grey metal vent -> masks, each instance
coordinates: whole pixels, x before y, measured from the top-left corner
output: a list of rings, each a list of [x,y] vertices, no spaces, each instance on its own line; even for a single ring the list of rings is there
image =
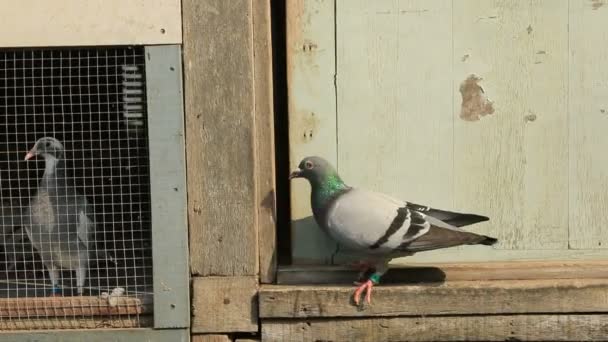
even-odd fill
[[[152,281],[150,178],[146,110],[144,47],[113,48],[10,50],[0,51],[0,198],[2,206],[0,225],[0,330],[103,327],[137,327],[145,325],[140,314],[151,311]],[[95,223],[95,232],[89,242],[89,265],[82,295],[78,295],[75,270],[62,269],[58,285],[61,297],[51,297],[52,292],[48,262],[41,260],[42,250],[57,248],[70,234],[58,235],[45,246],[31,242],[29,237],[36,231],[31,209],[39,202],[33,201],[43,188],[40,183],[45,171],[45,158],[41,155],[33,161],[23,161],[25,153],[33,147],[37,140],[44,137],[54,137],[64,146],[63,159],[65,163],[64,186],[73,189],[90,204],[89,219]],[[60,221],[61,215],[81,214],[57,195],[49,206],[58,210],[53,212],[55,221]],[[54,235],[62,224],[55,222],[56,229],[45,233]],[[75,229],[68,223],[64,223],[66,230]],[[73,217],[70,222],[83,222]],[[76,241],[70,246],[83,246]],[[57,209],[63,206],[69,208],[64,211]],[[74,325],[74,318],[81,322]]]

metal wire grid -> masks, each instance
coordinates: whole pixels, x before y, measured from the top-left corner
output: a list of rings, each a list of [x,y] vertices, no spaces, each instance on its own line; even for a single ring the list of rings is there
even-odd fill
[[[147,135],[145,115],[144,47],[121,47],[117,48],[15,50],[0,52],[0,197],[2,208],[0,225],[0,329],[39,328],[132,327],[142,325],[139,316],[141,302],[128,300],[134,298],[149,304],[152,293],[151,217]],[[39,156],[33,161],[23,161],[25,154],[41,137],[53,137],[63,144],[64,177],[65,186],[75,189],[79,196],[84,196],[93,209],[90,219],[95,222],[95,232],[89,246],[89,262],[83,296],[77,296],[75,271],[66,269],[61,270],[59,282],[63,298],[50,297],[52,293],[49,271],[41,261],[40,249],[61,248],[66,239],[76,239],[74,235],[59,234],[52,230],[46,234],[57,234],[50,246],[37,248],[29,241],[28,228],[32,229],[30,213],[45,170],[45,158]],[[51,202],[54,209],[66,208],[65,215],[79,215],[60,195]],[[67,248],[81,245],[72,243]],[[144,311],[152,307],[143,305]]]

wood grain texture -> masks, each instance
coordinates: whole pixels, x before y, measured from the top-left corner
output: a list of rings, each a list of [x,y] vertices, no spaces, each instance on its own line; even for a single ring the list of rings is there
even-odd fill
[[[90,0],[86,1],[74,0],[58,0],[54,1],[38,0],[25,0],[18,3],[10,1],[2,1],[2,20],[0,20],[0,29],[4,32],[19,32],[19,34],[5,34],[0,37],[0,47],[60,46],[154,44],[178,44],[182,42],[182,29],[180,0]]]
[[[80,342],[84,341],[91,342],[125,341],[134,342],[164,342],[168,341],[175,342],[186,342],[190,341],[190,335],[188,329],[93,329],[79,330],[71,329],[73,330],[53,331],[34,331],[2,332],[2,338],[6,341],[25,341],[48,342],[54,342],[59,339],[62,342]]]
[[[257,277],[249,276],[247,277],[194,277],[192,284],[192,332],[198,333],[258,332],[258,305],[256,296],[258,286]]]
[[[571,1],[569,17],[570,27],[570,66],[569,108],[570,118],[570,165],[570,222],[570,247],[575,249],[608,248],[608,217],[605,212],[608,205],[608,165],[601,156],[605,155],[608,144],[607,128],[608,104],[605,99],[608,94],[608,68],[604,67],[608,56],[608,31],[598,28],[603,27],[608,19],[608,7],[604,6],[595,7],[592,2],[580,1]]]
[[[266,283],[274,282],[277,259],[276,236],[275,150],[274,139],[274,125],[272,55],[271,35],[270,0],[252,1],[253,7],[253,34],[255,105],[256,189],[257,222],[258,238],[260,281]]]
[[[67,317],[40,318],[26,317],[19,319],[12,318],[0,320],[0,331],[48,330],[61,329],[130,329],[146,327],[152,327],[154,323],[153,316],[140,316],[135,315],[119,317],[113,316],[102,317],[104,316],[92,317],[75,317],[71,318]]]
[[[519,313],[575,313],[608,312],[608,279],[566,279],[558,280],[461,281],[402,286],[380,286],[374,289],[372,304],[359,308],[352,301],[353,286],[263,286],[260,292],[260,317],[265,318],[349,317],[418,315],[512,314]]]
[[[542,261],[508,262],[471,263],[459,264],[455,263],[439,264],[421,264],[396,267],[392,267],[382,278],[382,284],[397,283],[411,283],[449,281],[506,280],[562,279],[608,278],[608,261],[599,260],[597,261],[570,261],[550,262]],[[321,284],[349,284],[358,278],[358,271],[344,267],[326,266],[291,266],[278,269],[277,283],[284,285]]]
[[[459,85],[473,73],[481,78],[480,84],[488,98],[494,102],[495,113],[476,121],[465,121],[454,115],[455,209],[470,211],[489,216],[492,221],[475,226],[470,229],[499,238],[498,249],[568,249],[568,169],[567,56],[568,0],[544,0],[531,2],[466,0],[454,2],[453,26],[454,30],[454,112],[459,113],[462,99],[458,91]]]
[[[321,341],[345,342],[350,341],[605,341],[608,334],[608,315],[597,314],[595,315],[514,315],[431,317],[403,317],[362,319],[358,318],[326,320],[298,320],[264,321],[262,328],[262,337],[264,341],[290,342]]]
[[[352,185],[383,192],[404,199],[441,207],[453,207],[452,97],[446,95],[451,94],[452,2],[443,0],[383,1],[345,0],[338,1],[336,21],[337,33],[337,119],[338,159],[339,171],[346,182]]]
[[[115,298],[115,305],[110,305],[107,299],[103,299],[95,296],[85,296],[83,297],[45,297],[23,298],[4,298],[0,299],[0,317],[29,317],[33,316],[38,317],[67,317],[90,316],[102,316],[137,315],[143,313],[143,308],[141,299],[123,296]]]
[[[252,9],[250,0],[223,1],[219,0],[207,0],[203,1],[185,0],[183,4],[184,10],[184,48],[187,166],[188,182],[191,261],[191,272],[195,275],[257,275],[258,260],[256,224],[257,198],[255,189],[254,106],[252,27]]]
[[[191,342],[232,342],[232,340],[228,335],[206,334],[202,334],[200,335],[192,335]]]
[[[287,61],[290,161],[290,167],[295,170],[302,158],[312,155],[318,155],[335,164],[337,160],[336,127],[335,68],[335,23],[334,0],[321,0],[315,1],[295,0],[286,2],[287,28]],[[336,246],[318,227],[312,218],[310,204],[309,185],[302,179],[291,181],[292,253],[294,263],[302,263],[323,261],[328,262]]]

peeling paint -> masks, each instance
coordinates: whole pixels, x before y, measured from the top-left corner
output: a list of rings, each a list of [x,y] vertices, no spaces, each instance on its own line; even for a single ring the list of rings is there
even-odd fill
[[[542,55],[546,54],[546,51],[542,50],[538,50],[540,51],[537,51],[537,54],[541,55],[542,53]]]
[[[604,0],[591,0],[592,9],[594,10],[598,10],[600,8],[605,4]]]
[[[461,60],[463,62],[465,62],[470,56],[469,54],[465,54],[465,56],[464,54]]]
[[[310,112],[303,117],[298,125],[302,130],[301,136],[304,143],[311,141],[316,133],[316,131],[319,125],[319,119],[315,116],[314,112]]]
[[[483,79],[473,74],[461,83],[459,90],[463,99],[462,100],[460,118],[466,121],[477,121],[483,116],[494,113],[493,102],[489,100],[482,87],[477,83]]]
[[[532,122],[536,121],[537,117],[536,114],[531,113],[531,114],[526,115],[524,118],[525,121],[528,122]]]
[[[531,25],[529,25],[526,29],[527,33],[530,34],[532,33],[533,29]]]

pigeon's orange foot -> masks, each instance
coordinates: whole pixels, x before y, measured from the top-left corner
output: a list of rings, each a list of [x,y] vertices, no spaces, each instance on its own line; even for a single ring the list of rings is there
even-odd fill
[[[367,303],[371,305],[371,295],[373,286],[379,283],[382,273],[375,272],[369,276],[366,281],[360,282],[354,282],[358,286],[354,293],[354,300],[357,306],[360,304],[361,298],[363,291],[366,291],[365,298]]]
[[[367,280],[359,285],[355,291],[354,294],[354,300],[357,306],[361,303],[360,302],[362,295],[363,291],[365,291],[366,292],[365,297],[366,302],[371,305],[371,295],[374,284],[371,280]]]

